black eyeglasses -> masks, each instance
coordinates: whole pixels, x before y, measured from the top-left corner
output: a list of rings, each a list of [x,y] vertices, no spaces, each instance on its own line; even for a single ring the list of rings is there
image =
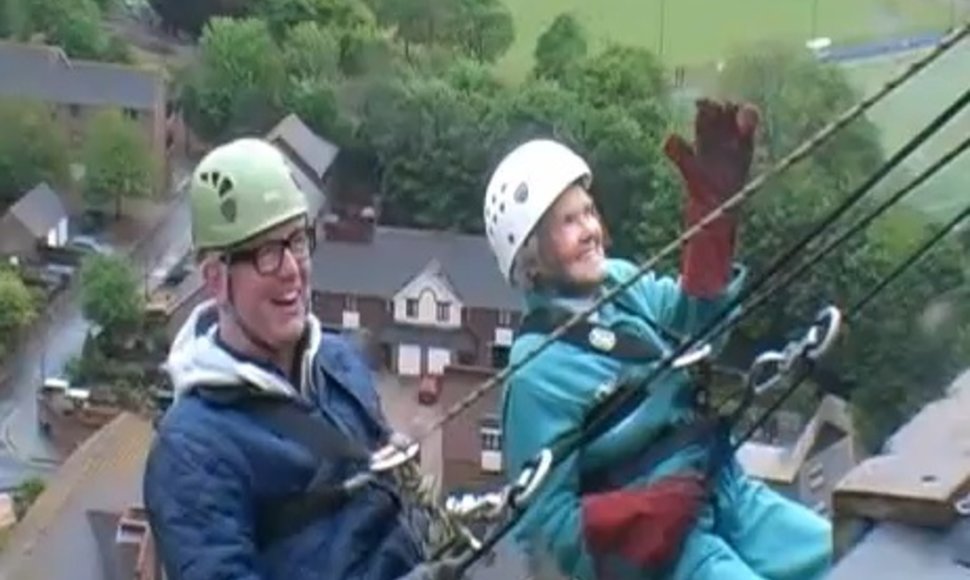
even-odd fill
[[[231,264],[242,261],[249,261],[260,275],[270,275],[276,273],[282,265],[284,256],[284,250],[288,249],[296,260],[307,260],[315,249],[316,243],[315,229],[311,226],[297,230],[285,239],[267,241],[254,248],[231,251],[226,256],[227,262]]]

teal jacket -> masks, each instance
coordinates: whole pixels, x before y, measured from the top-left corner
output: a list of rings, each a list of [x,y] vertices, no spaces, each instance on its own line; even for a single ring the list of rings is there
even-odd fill
[[[508,381],[503,397],[504,466],[510,477],[514,477],[526,461],[563,434],[576,428],[591,409],[598,391],[624,371],[622,362],[560,341],[549,346]],[[656,344],[664,352],[669,354],[678,346],[665,340],[643,318],[647,318],[676,335],[687,336],[705,327],[738,293],[746,276],[743,268],[736,267],[734,276],[722,296],[713,300],[695,299],[681,292],[677,280],[646,274],[596,311],[596,319],[607,326],[632,332]],[[552,473],[515,531],[518,538],[554,557],[560,570],[576,578],[594,578],[593,563],[583,543],[577,458],[574,454]],[[598,469],[617,464],[648,444],[665,427],[690,417],[685,389],[690,387],[685,371],[668,371],[650,385],[651,394],[640,406],[591,443],[584,451],[583,464]],[[663,463],[633,483],[639,485],[702,460],[700,453],[683,451]],[[623,260],[609,259],[605,289],[636,275],[636,266]],[[527,333],[514,340],[509,362],[516,365],[546,337]],[[526,296],[528,311],[555,299],[536,294]],[[641,369],[647,373],[657,365],[656,361]]]

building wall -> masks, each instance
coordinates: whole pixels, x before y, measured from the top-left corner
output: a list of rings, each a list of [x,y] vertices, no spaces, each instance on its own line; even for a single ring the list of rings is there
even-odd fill
[[[464,413],[445,425],[442,431],[442,490],[445,495],[458,490],[469,491],[484,489],[493,489],[504,482],[503,473],[482,470],[482,419],[488,416],[499,416],[500,387],[491,390]],[[451,366],[446,368],[442,379],[441,408],[449,408],[494,374],[493,370],[479,367]]]
[[[518,326],[521,315],[517,313],[510,313],[502,314],[497,310],[474,308],[466,308],[463,325],[469,329],[476,339],[477,345],[476,359],[474,365],[493,367],[493,347],[498,343],[508,342],[508,345],[498,344],[502,346],[511,346],[511,331]],[[508,340],[496,340],[496,338],[506,338],[502,334],[508,334]],[[508,326],[498,324],[503,317],[502,323],[509,322]],[[509,332],[499,332],[497,337],[496,329],[501,329]]]
[[[153,157],[158,165],[157,179],[155,185],[157,191],[162,191],[169,185],[168,172],[168,154],[181,141],[182,135],[179,116],[176,112],[169,116],[166,111],[167,93],[164,83],[158,82],[154,108],[140,110],[117,108],[122,114],[136,122],[150,147]],[[71,144],[76,147],[80,146],[85,140],[90,123],[100,112],[113,107],[88,106],[58,103],[52,105],[52,114],[55,120],[64,127]],[[172,144],[170,148],[168,140],[171,134]]]
[[[385,325],[394,322],[390,311],[392,302],[378,297],[349,297],[344,294],[313,292],[313,310],[324,324],[336,327],[345,327],[345,314],[351,307],[359,314],[356,318],[357,326],[365,330],[373,336],[379,336]],[[497,324],[501,315],[496,311],[487,309],[463,308],[459,326],[466,328],[472,335],[476,346],[471,358],[452,352],[450,359],[452,364],[457,364],[488,367],[492,365],[492,345],[495,340]],[[396,354],[394,347],[381,346],[376,340],[372,339],[372,352],[382,360],[389,361],[383,367],[396,372],[394,361]],[[510,331],[518,324],[519,314],[508,314],[508,319],[511,323]]]

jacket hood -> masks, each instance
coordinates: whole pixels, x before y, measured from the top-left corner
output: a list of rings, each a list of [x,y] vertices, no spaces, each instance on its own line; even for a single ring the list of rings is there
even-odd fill
[[[267,392],[291,396],[297,394],[289,380],[276,369],[255,360],[249,360],[234,354],[225,348],[217,338],[217,308],[214,301],[208,300],[195,307],[176,335],[163,368],[170,378],[176,399],[200,385],[212,388],[225,387],[237,387],[242,384],[247,384]],[[298,388],[306,389],[309,383],[311,364],[315,353],[319,350],[322,334],[319,322],[311,313],[307,325],[309,336],[307,346],[301,354],[301,373]]]

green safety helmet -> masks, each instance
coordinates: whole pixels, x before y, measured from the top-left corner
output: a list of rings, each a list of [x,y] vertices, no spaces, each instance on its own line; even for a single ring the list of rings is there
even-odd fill
[[[193,242],[196,250],[219,249],[230,247],[245,241],[282,223],[308,213],[306,197],[297,185],[285,157],[277,148],[264,140],[253,138],[241,138],[220,146],[208,153],[197,166],[191,178],[190,194]]]

